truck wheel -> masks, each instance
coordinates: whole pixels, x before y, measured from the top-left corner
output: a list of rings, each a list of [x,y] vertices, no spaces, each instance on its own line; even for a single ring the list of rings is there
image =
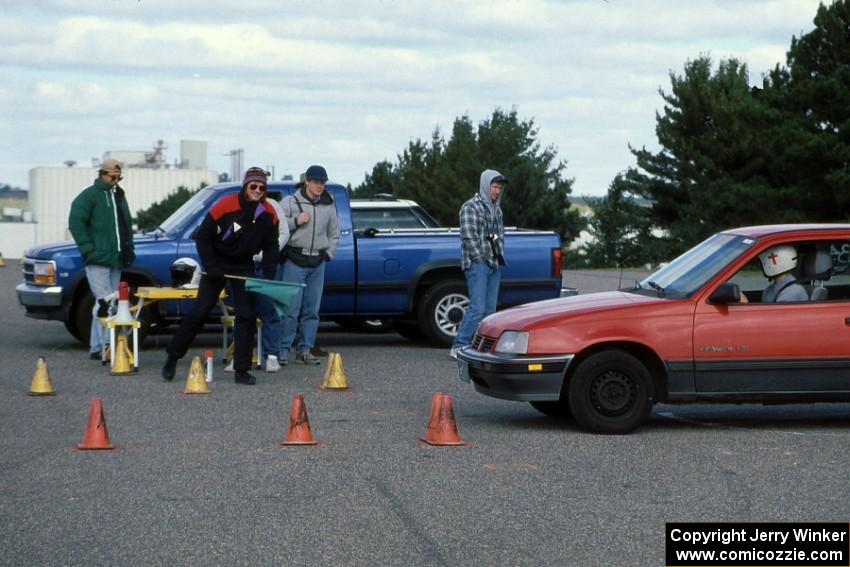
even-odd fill
[[[579,424],[595,432],[613,434],[621,434],[630,432],[646,421],[654,403],[654,391],[652,379],[645,365],[632,355],[622,351],[611,350],[596,353],[580,363],[568,386],[568,397],[570,408]]]
[[[564,400],[559,400],[557,401],[533,401],[529,402],[532,407],[544,415],[555,418],[562,418],[564,419],[572,417],[572,413],[570,409],[568,401]]]
[[[461,280],[448,280],[436,284],[426,291],[418,308],[418,324],[425,337],[435,345],[446,347],[450,346],[456,334],[464,313],[469,304],[466,284]]]
[[[89,291],[85,291],[74,303],[72,308],[71,317],[76,333],[72,332],[72,335],[81,342],[87,345],[89,344],[92,316],[92,312],[94,305],[94,298]],[[65,328],[68,328],[68,323]]]
[[[81,342],[88,343],[88,341],[83,339],[83,338],[79,333],[76,327],[76,322],[73,318],[69,318],[69,319],[63,322],[65,326],[67,331],[77,340]]]

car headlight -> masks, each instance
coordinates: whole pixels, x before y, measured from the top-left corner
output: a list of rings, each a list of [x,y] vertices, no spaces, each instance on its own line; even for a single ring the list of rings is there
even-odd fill
[[[527,353],[528,343],[528,333],[520,331],[504,331],[501,335],[494,351],[500,353],[519,354],[523,354]]]
[[[56,271],[55,264],[52,260],[47,262],[36,262],[33,267],[33,282],[38,285],[56,285]]]

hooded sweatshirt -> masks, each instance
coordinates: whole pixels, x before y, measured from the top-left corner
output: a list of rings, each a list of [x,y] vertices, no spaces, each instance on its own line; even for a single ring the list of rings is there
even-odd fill
[[[263,251],[263,273],[265,278],[273,279],[276,274],[278,250],[278,217],[273,206],[267,201],[265,196],[257,202],[247,200],[244,187],[241,191],[223,196],[211,207],[194,236],[203,266],[208,270],[214,267],[220,268],[226,272],[245,275],[254,273],[253,257],[257,252]]]
[[[304,255],[325,255],[329,259],[333,258],[340,236],[339,222],[335,204],[329,190],[325,189],[317,200],[310,199],[304,187],[280,201],[285,215],[285,221],[289,223],[290,234],[288,245],[299,250]],[[296,219],[301,212],[307,212],[310,216],[309,222],[297,226]]]
[[[488,169],[481,173],[478,194],[464,203],[460,210],[460,231],[462,255],[461,260],[461,266],[463,270],[467,270],[473,262],[485,262],[493,268],[506,264],[504,258],[504,228],[502,212],[500,206],[501,199],[504,194],[504,188],[495,202],[490,198],[490,184],[495,177],[502,177],[498,171]]]

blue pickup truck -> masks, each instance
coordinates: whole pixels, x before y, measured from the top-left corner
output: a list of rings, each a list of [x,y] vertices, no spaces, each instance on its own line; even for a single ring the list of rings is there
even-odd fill
[[[397,330],[408,338],[424,337],[436,345],[449,345],[468,302],[465,282],[460,267],[460,242],[457,228],[386,229],[369,226],[353,227],[351,203],[346,188],[337,184],[327,184],[335,200],[340,222],[341,238],[333,261],[327,265],[321,317],[345,324],[379,319],[395,321]],[[28,317],[63,321],[68,331],[80,341],[87,341],[93,302],[77,248],[72,241],[37,246],[28,250],[23,262],[24,282],[17,286],[17,296]],[[136,261],[122,274],[132,287],[170,285],[170,265],[179,257],[198,257],[192,234],[208,209],[220,196],[241,189],[237,183],[225,183],[201,189],[153,232],[135,235]],[[500,295],[500,307],[559,297],[561,293],[561,239],[555,232],[507,228],[505,242],[507,265],[504,270]],[[160,301],[142,312],[142,335],[175,322],[191,308],[191,302],[185,301]],[[271,182],[268,197],[278,199],[295,191],[293,182]]]

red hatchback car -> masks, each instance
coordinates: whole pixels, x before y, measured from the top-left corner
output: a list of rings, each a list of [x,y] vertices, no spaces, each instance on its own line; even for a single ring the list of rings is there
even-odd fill
[[[785,403],[850,401],[850,224],[753,226],[725,231],[711,237],[630,288],[526,304],[491,315],[482,321],[471,344],[458,352],[460,379],[471,381],[475,390],[491,397],[528,402],[546,415],[573,416],[581,426],[600,433],[628,433],[646,421],[654,403]],[[776,289],[787,286],[786,274],[796,278],[788,292]]]

